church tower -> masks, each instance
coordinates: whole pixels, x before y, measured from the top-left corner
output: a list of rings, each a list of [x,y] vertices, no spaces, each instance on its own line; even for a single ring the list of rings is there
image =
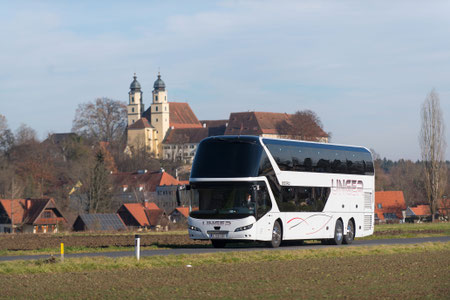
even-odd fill
[[[134,75],[134,79],[132,83],[130,84],[129,99],[129,103],[127,107],[128,109],[128,126],[132,125],[140,119],[144,111],[144,106],[142,96],[141,86],[139,82],[137,81],[137,77],[135,73]]]
[[[156,146],[158,150],[157,153],[162,153],[162,143],[169,128],[169,104],[167,100],[167,93],[164,82],[161,78],[161,76],[158,72],[158,77],[154,84],[154,89],[152,93],[153,99],[151,106],[151,125],[155,128],[156,132]]]

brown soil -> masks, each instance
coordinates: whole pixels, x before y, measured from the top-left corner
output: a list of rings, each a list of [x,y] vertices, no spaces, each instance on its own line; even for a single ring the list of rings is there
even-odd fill
[[[41,234],[6,234],[0,236],[0,250],[33,250],[47,248],[58,248],[62,242],[67,247],[90,247],[94,248],[116,246],[134,246],[134,235],[85,235],[69,235],[65,236],[61,235]],[[196,241],[190,240],[187,234],[173,235],[175,234],[168,234],[166,235],[141,235],[141,246],[146,246],[157,245],[161,247],[179,247],[197,245],[208,245],[209,241]]]
[[[96,271],[50,274],[0,275],[0,299],[106,299],[110,298],[143,299],[319,299],[327,298],[332,299],[340,298],[351,299],[447,299],[450,294],[450,251],[432,251],[427,253],[410,253],[333,258],[318,258],[287,261],[252,262],[238,264],[223,264],[164,267],[148,269],[135,268],[105,271]]]

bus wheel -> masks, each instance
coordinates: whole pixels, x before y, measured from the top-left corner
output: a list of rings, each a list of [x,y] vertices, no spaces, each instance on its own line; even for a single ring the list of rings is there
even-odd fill
[[[282,232],[280,223],[277,221],[275,221],[272,233],[272,239],[269,243],[269,246],[273,248],[276,248],[280,246],[282,239]]]
[[[343,244],[350,244],[353,242],[355,234],[355,228],[354,224],[352,220],[349,220],[347,227],[347,235],[344,235],[343,240]]]
[[[215,248],[224,248],[226,244],[226,241],[224,240],[211,240],[212,246]]]
[[[341,220],[340,219],[336,221],[336,223],[334,237],[331,241],[333,245],[338,245],[342,244],[343,238],[343,224]]]

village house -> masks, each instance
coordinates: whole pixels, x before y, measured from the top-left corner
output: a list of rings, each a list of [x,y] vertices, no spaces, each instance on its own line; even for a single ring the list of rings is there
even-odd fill
[[[50,198],[44,199],[0,199],[0,232],[11,232],[36,233],[57,233],[62,227],[67,226],[67,221],[66,219],[56,205],[54,199]]]
[[[411,222],[421,222],[427,220],[431,220],[431,215],[430,206],[428,205],[418,205],[414,207],[408,207],[406,211],[406,221]]]
[[[141,170],[137,172],[129,173],[116,173],[112,174],[114,184],[118,189],[115,193],[113,201],[114,201],[114,206],[119,207],[125,203],[139,203],[152,202],[167,213],[172,211],[176,207],[189,200],[188,194],[184,187],[186,183],[177,180],[163,169],[155,172],[150,172],[146,170]]]
[[[192,210],[188,207],[176,207],[169,215],[169,220],[173,223],[178,223],[185,224],[187,221],[187,219],[189,216],[190,211],[194,211],[198,210],[198,207],[193,207]]]
[[[117,213],[120,217],[126,226],[130,229],[137,229],[141,230],[150,229],[167,229],[168,223],[169,221],[166,213],[161,209],[154,203],[144,202],[146,203],[125,203],[118,209]]]
[[[375,194],[375,219],[376,223],[395,223],[404,222],[406,214],[406,205],[403,193],[402,191],[376,191]]]

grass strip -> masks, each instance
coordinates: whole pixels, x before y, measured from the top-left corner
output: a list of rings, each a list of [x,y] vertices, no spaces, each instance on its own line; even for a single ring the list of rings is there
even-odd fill
[[[450,242],[443,243],[437,242],[432,243],[426,243],[406,245],[388,245],[361,247],[344,247],[319,249],[291,250],[272,250],[244,252],[233,252],[190,255],[176,255],[143,257],[138,263],[134,257],[110,258],[105,257],[87,258],[74,258],[66,259],[63,264],[56,258],[44,259],[32,261],[22,261],[0,262],[0,274],[27,274],[46,273],[79,272],[106,270],[129,269],[135,268],[144,269],[179,266],[195,266],[217,264],[237,264],[249,262],[284,261],[289,261],[316,258],[330,258],[375,255],[384,255],[404,253],[420,253],[434,251],[450,251]]]

